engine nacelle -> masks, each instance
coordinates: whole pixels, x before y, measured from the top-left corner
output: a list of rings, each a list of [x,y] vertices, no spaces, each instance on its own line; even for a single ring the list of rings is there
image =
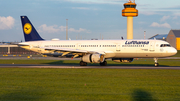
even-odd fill
[[[133,58],[112,58],[112,61],[117,62],[119,62],[128,63],[133,61]]]
[[[104,60],[104,55],[100,54],[86,54],[88,55],[84,55],[82,58],[83,63],[84,62],[91,63],[100,63],[104,62],[105,58]]]

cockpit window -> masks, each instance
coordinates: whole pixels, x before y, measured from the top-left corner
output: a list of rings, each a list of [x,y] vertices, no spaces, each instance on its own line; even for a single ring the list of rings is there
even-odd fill
[[[172,47],[168,44],[161,44],[160,47]]]

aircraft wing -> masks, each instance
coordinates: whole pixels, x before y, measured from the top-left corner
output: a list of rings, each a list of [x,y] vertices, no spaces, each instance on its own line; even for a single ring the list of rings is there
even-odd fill
[[[25,43],[19,43],[16,45],[21,46],[29,46],[29,44]]]
[[[46,50],[53,51],[58,51],[65,52],[78,53],[87,53],[87,51],[85,50],[73,49],[65,48],[51,47],[46,48],[48,47],[40,47]]]
[[[63,53],[62,57],[63,56],[67,54],[72,54],[77,56],[78,54],[78,56],[81,55],[86,54],[84,53],[91,54],[106,54],[104,52],[100,51],[91,51],[76,49],[65,48],[53,47],[40,47],[48,51],[59,52]]]

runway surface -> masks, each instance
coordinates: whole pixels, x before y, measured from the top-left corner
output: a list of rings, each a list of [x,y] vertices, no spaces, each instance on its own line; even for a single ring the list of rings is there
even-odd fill
[[[162,67],[146,66],[86,66],[70,65],[43,65],[45,64],[41,65],[43,64],[38,65],[32,64],[0,64],[0,68],[94,68],[105,69],[109,68],[107,69],[171,69],[180,70],[180,67]]]
[[[59,65],[43,64],[0,64],[0,68],[99,68],[103,69],[107,68],[112,69],[175,69],[179,70],[180,69],[180,65],[179,67],[174,67],[162,66],[158,67],[150,66],[87,66],[71,65],[66,65],[68,64],[62,65],[64,64]],[[65,58],[49,57],[32,57],[29,59],[42,59],[57,60],[71,60],[71,58]],[[0,59],[24,59],[22,60],[27,59],[29,58],[25,57],[15,57],[9,56],[7,57],[0,57]],[[160,58],[163,59],[180,59],[180,57],[169,57],[167,58]],[[72,60],[80,60],[80,58],[75,58]]]
[[[28,56],[10,56],[12,55],[8,56],[1,56],[0,54],[0,59],[28,59],[26,60],[31,59],[36,59],[49,60],[72,60],[69,56],[69,58],[64,58],[60,57],[62,58],[58,57],[38,57],[34,56],[29,58],[26,57]],[[180,57],[166,57],[164,58],[157,58],[160,59],[180,59]],[[73,60],[81,60],[80,58],[73,58]],[[152,58],[145,58],[148,59],[154,59]],[[111,60],[110,58],[109,60]]]

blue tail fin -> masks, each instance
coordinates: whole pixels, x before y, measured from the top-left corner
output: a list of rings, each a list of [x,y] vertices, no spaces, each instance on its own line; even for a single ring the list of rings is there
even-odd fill
[[[42,39],[32,24],[29,20],[27,16],[21,16],[22,27],[23,29],[25,41],[32,41],[45,40],[43,39]]]

